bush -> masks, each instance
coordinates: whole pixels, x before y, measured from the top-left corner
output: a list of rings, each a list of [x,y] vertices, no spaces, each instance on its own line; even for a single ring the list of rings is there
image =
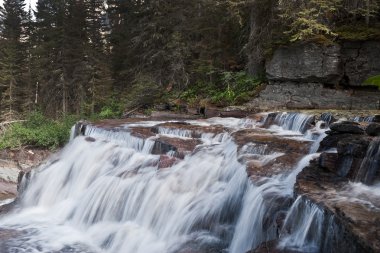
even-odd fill
[[[219,72],[215,82],[199,82],[192,86],[191,86],[179,96],[191,104],[197,104],[200,100],[205,99],[209,99],[213,103],[221,106],[241,104],[248,101],[252,97],[256,94],[257,88],[261,85],[262,81],[258,79],[254,78],[250,76],[244,71],[235,72],[225,71]]]
[[[29,116],[25,122],[20,122],[12,124],[2,135],[0,138],[0,149],[9,148],[17,148],[23,146],[31,146],[39,148],[49,148],[54,149],[65,144],[69,138],[71,126],[77,121],[76,117],[70,116],[64,117],[59,120],[51,120],[45,117],[41,113],[35,112]]]
[[[96,119],[100,118],[101,119],[109,119],[120,118],[122,115],[124,111],[124,106],[121,102],[117,102],[117,100],[115,99],[109,99],[111,100],[107,101],[106,105],[102,107],[101,111],[96,115],[92,115],[92,118]]]

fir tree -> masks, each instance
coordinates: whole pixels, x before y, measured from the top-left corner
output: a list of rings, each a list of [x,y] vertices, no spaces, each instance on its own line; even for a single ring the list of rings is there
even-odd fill
[[[24,84],[26,83],[23,79],[23,72],[25,69],[25,56],[26,54],[22,39],[23,37],[23,26],[26,16],[24,9],[25,4],[23,0],[4,0],[4,8],[0,9],[1,21],[1,36],[0,59],[0,78],[1,100],[1,106],[2,118],[7,119],[11,119],[17,117],[17,113],[21,111],[22,95],[25,89]]]

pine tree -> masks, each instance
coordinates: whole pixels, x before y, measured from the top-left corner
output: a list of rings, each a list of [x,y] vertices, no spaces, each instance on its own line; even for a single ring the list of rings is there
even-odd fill
[[[25,113],[31,113],[35,109],[35,105],[37,102],[38,97],[35,97],[38,95],[37,90],[36,75],[34,74],[35,68],[35,64],[36,60],[34,56],[35,35],[34,37],[35,28],[33,18],[33,13],[31,5],[29,5],[28,10],[26,14],[26,18],[25,22],[24,27],[25,34],[23,40],[25,42],[26,56],[26,70],[24,74],[25,78],[25,84],[24,101],[23,105]]]
[[[22,95],[24,88],[23,72],[25,69],[25,63],[24,59],[26,54],[22,39],[23,37],[23,26],[26,16],[24,9],[25,4],[23,0],[4,0],[4,8],[0,9],[1,21],[1,39],[2,41],[0,51],[0,78],[1,100],[1,110],[3,119],[11,119],[17,117],[17,113],[21,111]]]
[[[66,1],[58,0],[38,0],[37,4],[36,21],[36,29],[35,33],[36,39],[35,57],[37,57],[36,68],[38,91],[38,106],[44,113],[52,117],[59,116],[60,112],[66,113],[68,105],[68,93],[67,76],[63,64],[63,59],[65,52],[64,20],[66,12]]]
[[[112,96],[112,79],[109,58],[109,50],[107,50],[106,37],[107,30],[106,15],[106,8],[103,0],[92,0],[87,1],[86,22],[87,41],[86,46],[86,66],[87,64],[86,72],[88,83],[87,82],[86,94],[87,98],[86,103],[89,112],[93,114]]]

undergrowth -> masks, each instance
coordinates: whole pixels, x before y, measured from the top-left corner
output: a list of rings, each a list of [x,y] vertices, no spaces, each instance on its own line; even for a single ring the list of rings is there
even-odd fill
[[[77,118],[73,116],[67,116],[57,120],[48,119],[39,112],[35,112],[27,117],[26,121],[22,122],[17,122],[9,125],[3,133],[1,133],[0,140],[0,149],[13,148],[18,148],[24,146],[29,146],[37,148],[44,148],[55,149],[65,144],[69,138],[71,126],[76,122]]]

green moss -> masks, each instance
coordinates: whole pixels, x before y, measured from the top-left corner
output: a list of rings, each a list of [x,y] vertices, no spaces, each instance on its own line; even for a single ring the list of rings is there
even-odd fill
[[[374,86],[378,87],[379,91],[380,89],[380,75],[376,75],[378,76],[374,76],[367,79],[364,83],[364,85],[369,86]]]

